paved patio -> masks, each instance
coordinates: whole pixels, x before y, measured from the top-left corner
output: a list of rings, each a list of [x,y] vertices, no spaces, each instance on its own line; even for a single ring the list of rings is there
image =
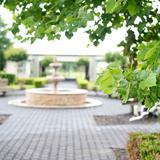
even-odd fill
[[[160,132],[160,124],[136,125],[125,125],[103,126],[97,126],[93,118],[94,115],[112,115],[124,113],[129,113],[129,105],[121,105],[121,101],[113,99],[108,99],[104,97],[94,97],[104,102],[103,106],[99,107],[84,109],[41,109],[21,108],[13,106],[7,104],[8,100],[19,98],[25,93],[21,92],[17,92],[14,94],[10,93],[6,98],[0,97],[0,113],[12,114],[8,120],[4,122],[4,124],[0,126],[0,160],[116,160],[114,153],[110,148],[112,147],[117,148],[125,148],[127,143],[128,135],[131,131],[159,132]],[[76,87],[71,83],[64,83],[60,86],[63,88],[67,86],[72,87]]]

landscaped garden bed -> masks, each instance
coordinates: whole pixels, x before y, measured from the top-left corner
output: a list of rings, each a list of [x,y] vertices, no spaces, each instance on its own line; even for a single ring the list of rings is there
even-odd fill
[[[133,116],[130,114],[121,114],[119,115],[95,115],[94,118],[98,126],[99,125],[118,125],[133,124],[150,124],[154,123],[159,122],[159,119],[155,117],[147,117],[140,120],[138,120],[130,122],[129,119]]]
[[[47,80],[44,78],[17,78],[15,82],[10,85],[10,88],[17,90],[26,89],[39,88],[43,87],[47,84]]]
[[[160,160],[160,133],[132,133],[128,142],[128,149],[130,160]]]

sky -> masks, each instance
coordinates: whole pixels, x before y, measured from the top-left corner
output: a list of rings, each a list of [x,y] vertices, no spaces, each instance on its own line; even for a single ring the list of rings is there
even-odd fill
[[[111,34],[106,36],[105,40],[103,42],[102,41],[98,47],[96,47],[92,44],[89,41],[88,34],[84,33],[84,29],[80,29],[77,33],[75,33],[74,37],[70,40],[65,37],[62,37],[61,40],[48,41],[47,39],[39,40],[38,40],[31,45],[30,42],[21,43],[20,41],[14,40],[14,47],[20,47],[26,49],[29,54],[34,54],[59,55],[57,54],[63,55],[67,54],[74,55],[76,54],[81,55],[97,55],[102,54],[102,55],[108,52],[114,52],[119,50],[121,49],[117,48],[117,44],[123,40],[125,36],[126,31],[124,27],[120,29],[115,31]],[[12,14],[7,10],[2,7],[0,7],[0,14],[5,23],[9,26],[11,26],[12,22]],[[9,33],[9,37],[13,38],[14,37],[10,34]],[[88,48],[87,45],[90,44]]]

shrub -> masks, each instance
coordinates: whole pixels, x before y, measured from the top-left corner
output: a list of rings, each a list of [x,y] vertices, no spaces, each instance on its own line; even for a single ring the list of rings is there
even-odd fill
[[[44,86],[46,83],[47,82],[43,79],[38,79],[38,78],[34,80],[34,84],[35,88],[39,88],[44,87]]]
[[[98,86],[93,82],[88,82],[88,88],[87,86],[88,90],[89,90],[93,91],[98,92],[99,90]]]
[[[130,138],[128,144],[128,150],[130,158],[130,160],[159,160],[160,158],[160,133],[132,133],[130,136]]]
[[[25,83],[23,84],[29,85],[33,85],[34,83],[34,78],[18,78],[17,81],[18,84],[23,81]]]
[[[78,79],[77,82],[77,84],[80,89],[88,89],[88,84],[89,82],[87,80],[83,79]]]
[[[34,82],[38,80],[42,81],[42,82],[44,86],[47,82],[45,78],[35,78],[31,77],[33,78],[30,77],[28,78],[18,78],[17,80],[17,84],[21,83],[19,82],[24,82],[25,85],[33,85],[36,83]]]
[[[93,82],[89,81],[85,79],[77,79],[77,84],[80,89],[86,89],[92,91],[98,92],[99,90],[98,86]]]
[[[32,85],[34,82],[34,78],[26,78],[25,80],[25,84],[30,85]]]
[[[13,74],[8,73],[4,72],[0,72],[0,77],[2,78],[6,78],[7,79],[9,84],[11,84],[15,82],[16,76]]]

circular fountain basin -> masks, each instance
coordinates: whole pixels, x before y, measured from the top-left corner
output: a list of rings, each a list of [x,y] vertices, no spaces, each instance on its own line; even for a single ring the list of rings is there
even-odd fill
[[[88,108],[102,105],[102,102],[98,100],[91,98],[87,98],[87,90],[77,89],[70,89],[54,91],[51,89],[39,88],[41,89],[32,89],[26,90],[26,95],[24,99],[18,99],[9,101],[8,104],[9,104],[22,107],[37,108],[47,108],[62,109],[73,108],[71,109],[78,108]]]
[[[52,89],[42,88],[38,88],[40,89],[32,89],[26,90],[26,99],[25,97],[26,104],[30,105],[45,106],[67,106],[80,105],[84,104],[86,100],[87,92],[86,90],[78,89],[66,89],[55,91]]]

